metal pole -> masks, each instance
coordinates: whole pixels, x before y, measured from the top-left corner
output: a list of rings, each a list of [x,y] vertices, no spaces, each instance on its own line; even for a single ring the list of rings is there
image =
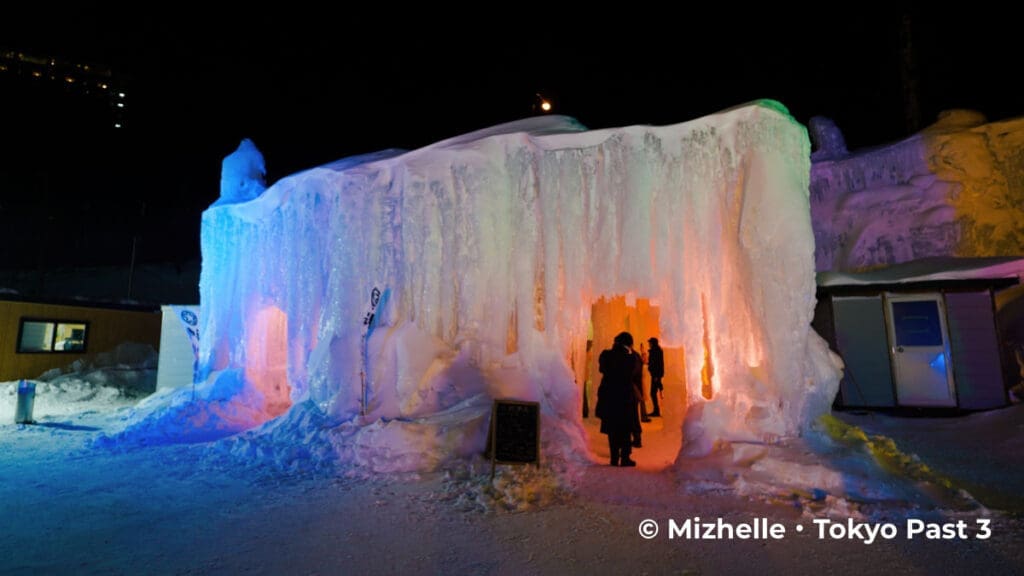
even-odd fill
[[[135,266],[138,236],[133,236],[130,263],[128,283],[127,296],[131,300],[133,285],[133,278]]]

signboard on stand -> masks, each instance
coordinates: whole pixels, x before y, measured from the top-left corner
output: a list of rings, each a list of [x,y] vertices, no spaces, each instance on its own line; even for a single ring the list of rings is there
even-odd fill
[[[539,466],[540,432],[539,403],[513,400],[495,400],[492,409],[490,432],[488,442],[488,450],[492,463],[491,475],[493,479],[495,464],[524,464],[533,463]]]

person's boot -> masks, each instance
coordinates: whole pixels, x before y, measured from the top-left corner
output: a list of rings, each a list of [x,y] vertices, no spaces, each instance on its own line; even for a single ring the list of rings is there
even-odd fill
[[[627,456],[622,458],[620,466],[625,467],[634,467],[638,464],[636,462],[632,460]]]

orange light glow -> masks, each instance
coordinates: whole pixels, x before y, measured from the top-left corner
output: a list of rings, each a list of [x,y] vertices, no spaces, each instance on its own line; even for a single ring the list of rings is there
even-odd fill
[[[704,361],[701,373],[701,377],[702,387],[701,392],[703,397],[708,400],[713,399],[713,388],[712,381],[714,374],[714,366],[711,355],[711,351],[706,297],[703,293],[701,296],[701,303],[703,323],[703,345]]]
[[[291,405],[290,394],[291,390],[287,375],[287,337],[288,316],[277,307],[267,307],[256,313],[251,320],[252,330],[247,333],[246,342],[246,359],[245,376],[263,395],[265,402],[264,411],[271,418],[276,417],[288,410]]]

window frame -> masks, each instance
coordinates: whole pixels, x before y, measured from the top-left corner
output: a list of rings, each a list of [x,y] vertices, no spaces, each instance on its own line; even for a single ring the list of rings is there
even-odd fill
[[[90,322],[86,320],[22,316],[19,320],[19,327],[18,334],[15,344],[15,354],[81,354],[87,352],[90,335]],[[36,323],[53,324],[53,333],[50,343],[51,350],[28,350],[22,349],[22,340],[24,333],[26,323]],[[59,350],[53,349],[57,342],[58,329],[61,324],[65,324],[83,325],[85,328],[81,347],[73,350]]]

